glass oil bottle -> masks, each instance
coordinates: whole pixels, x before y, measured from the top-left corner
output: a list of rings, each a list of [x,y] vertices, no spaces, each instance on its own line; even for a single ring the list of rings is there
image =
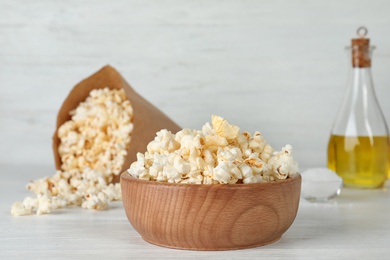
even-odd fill
[[[382,187],[390,171],[390,147],[389,134],[385,119],[381,110],[375,92],[371,72],[371,60],[372,52],[374,48],[369,45],[369,39],[365,37],[368,30],[364,27],[358,28],[358,38],[352,39],[352,46],[347,48],[351,56],[352,66],[352,75],[350,78],[342,105],[334,123],[328,145],[328,167],[342,177],[345,186],[357,188],[377,188]]]

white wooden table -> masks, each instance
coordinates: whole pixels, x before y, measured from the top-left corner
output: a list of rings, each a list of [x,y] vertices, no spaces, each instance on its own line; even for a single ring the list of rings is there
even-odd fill
[[[108,211],[90,211],[78,208],[71,208],[58,211],[54,214],[38,216],[12,217],[9,212],[13,202],[22,199],[30,193],[23,188],[29,180],[46,176],[51,176],[54,172],[50,166],[11,166],[1,165],[0,170],[1,181],[0,189],[0,259],[100,259],[104,257],[110,259],[118,258],[135,259],[185,259],[189,258],[204,259],[390,259],[390,201],[389,184],[382,190],[356,190],[344,189],[341,196],[327,203],[315,204],[302,200],[297,217],[291,228],[285,233],[281,240],[273,244],[262,247],[242,250],[213,252],[208,251],[191,251],[175,250],[152,245],[142,240],[140,236],[129,223],[125,215],[121,202],[114,203]]]

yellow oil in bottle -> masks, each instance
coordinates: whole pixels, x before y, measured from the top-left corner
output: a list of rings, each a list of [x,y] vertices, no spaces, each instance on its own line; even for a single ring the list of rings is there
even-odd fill
[[[371,137],[367,136],[345,136],[331,135],[328,146],[328,167],[342,177],[345,185],[350,187],[365,188],[375,188],[383,186],[384,183],[390,171],[389,154],[389,136],[375,136]]]

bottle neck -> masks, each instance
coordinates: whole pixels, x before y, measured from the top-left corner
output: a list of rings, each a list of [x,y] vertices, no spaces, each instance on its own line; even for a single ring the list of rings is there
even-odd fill
[[[364,96],[362,97],[367,97],[367,95],[374,95],[375,97],[375,93],[374,86],[372,78],[371,67],[367,67],[361,68],[357,67],[353,67],[349,87],[352,92],[357,92],[355,93]]]
[[[365,112],[368,108],[368,104],[374,104],[378,103],[373,83],[371,71],[371,67],[367,67],[361,68],[357,67],[353,67],[352,70],[345,98],[347,100],[349,99],[352,103],[350,104],[359,105],[359,103],[361,107]]]

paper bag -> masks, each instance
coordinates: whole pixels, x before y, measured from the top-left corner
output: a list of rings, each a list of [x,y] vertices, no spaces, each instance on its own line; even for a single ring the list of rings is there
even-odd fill
[[[139,152],[145,152],[147,144],[154,139],[156,132],[162,129],[167,129],[174,133],[180,130],[179,126],[158,109],[133,90],[133,89],[117,71],[112,67],[108,65],[97,72],[79,83],[73,88],[63,103],[59,111],[57,118],[56,129],[53,138],[53,150],[56,169],[60,170],[62,162],[58,150],[60,140],[57,133],[60,126],[71,119],[69,112],[74,109],[82,102],[86,100],[91,90],[96,89],[101,89],[107,87],[111,89],[124,89],[127,97],[131,103],[133,110],[133,129],[131,141],[127,150],[127,154],[121,172],[127,170],[132,162],[136,160],[136,154]],[[119,182],[119,175],[115,178],[114,182]]]

